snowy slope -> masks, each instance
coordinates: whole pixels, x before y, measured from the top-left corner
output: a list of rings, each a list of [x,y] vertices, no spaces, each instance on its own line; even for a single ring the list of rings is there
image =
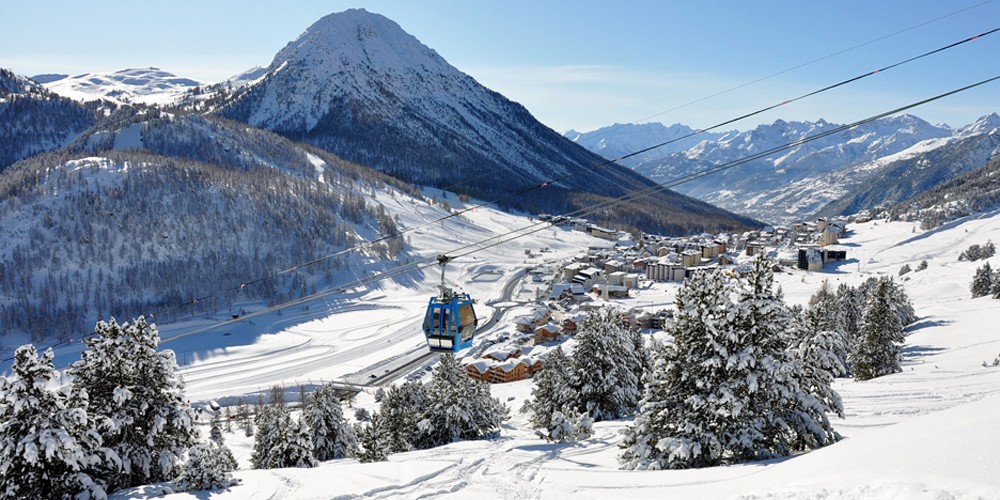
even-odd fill
[[[969,299],[968,284],[979,262],[958,262],[957,255],[970,244],[1000,239],[1000,212],[962,220],[930,232],[920,232],[915,223],[876,222],[852,226],[854,234],[844,241],[852,259],[821,273],[781,273],[777,277],[790,303],[805,303],[823,280],[857,285],[872,274],[896,274],[900,266],[928,260],[928,269],[910,274],[904,286],[915,304],[920,320],[910,328],[904,352],[903,372],[864,382],[841,379],[834,385],[843,397],[846,417],[833,422],[845,440],[826,448],[783,460],[707,469],[671,471],[622,471],[617,469],[618,444],[627,421],[598,423],[594,437],[576,444],[548,444],[534,436],[517,410],[531,391],[530,381],[492,386],[493,394],[512,407],[512,417],[498,440],[458,443],[435,449],[392,455],[387,463],[359,464],[351,460],[332,460],[315,469],[241,470],[235,474],[244,484],[213,494],[213,498],[471,498],[499,494],[514,498],[814,498],[837,499],[900,498],[1000,498],[1000,475],[995,474],[1000,458],[1000,367],[982,366],[1000,355],[1000,338],[994,333],[1000,314],[995,298]],[[196,399],[216,397],[253,385],[306,383],[340,374],[421,345],[416,323],[434,277],[415,287],[386,287],[348,301],[327,304],[327,311],[295,311],[291,317],[264,320],[274,332],[240,348],[203,349],[204,357],[182,370]],[[553,257],[568,258],[575,245],[587,245],[577,233],[546,230],[494,253],[491,249],[459,263],[451,275],[481,299],[494,296],[516,268],[524,265],[521,247],[553,246]],[[413,244],[418,255],[446,252],[465,239],[481,236],[477,225],[496,231],[526,222],[491,210],[476,210],[454,226],[447,241],[429,232],[418,232]],[[240,435],[227,433],[227,441],[244,464],[252,444]],[[478,282],[471,279],[488,265],[504,273],[499,282]],[[409,225],[434,216],[434,208],[411,210],[403,225]],[[160,490],[146,486],[119,498],[153,498]],[[362,394],[356,405],[372,408],[372,393]],[[639,302],[663,300],[651,291]],[[165,338],[181,330],[167,326]],[[483,317],[491,309],[476,305]],[[195,498],[189,493],[168,498]],[[512,324],[512,314],[500,323]]]
[[[43,85],[48,89],[63,96],[80,101],[106,100],[121,104],[128,103],[135,103],[163,105],[174,101],[187,91],[200,85],[201,82],[181,77],[158,68],[131,68],[110,72],[86,73],[54,80]]]

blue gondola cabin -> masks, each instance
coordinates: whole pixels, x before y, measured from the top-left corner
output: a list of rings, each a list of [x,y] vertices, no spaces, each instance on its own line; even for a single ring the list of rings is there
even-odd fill
[[[423,328],[428,345],[433,350],[457,351],[471,346],[478,323],[473,306],[472,300],[468,294],[445,294],[444,296],[434,297],[430,299],[423,324]]]

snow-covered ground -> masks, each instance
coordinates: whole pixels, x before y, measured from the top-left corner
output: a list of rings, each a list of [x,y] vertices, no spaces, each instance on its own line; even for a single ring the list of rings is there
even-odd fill
[[[900,266],[928,260],[928,269],[906,275],[905,287],[921,319],[909,329],[902,372],[865,382],[839,379],[835,386],[844,399],[846,418],[833,422],[846,439],[826,448],[783,460],[715,468],[677,471],[620,471],[617,462],[620,433],[629,421],[598,422],[593,438],[574,444],[550,444],[536,437],[518,411],[531,390],[531,381],[492,386],[493,394],[511,407],[511,417],[498,440],[458,443],[440,448],[394,455],[386,463],[360,464],[348,459],[327,462],[314,469],[241,470],[234,473],[243,483],[211,498],[625,498],[1000,498],[1000,368],[989,364],[1000,355],[1000,303],[989,297],[970,299],[969,284],[979,262],[958,262],[958,254],[971,244],[1000,239],[1000,214],[988,214],[922,233],[914,223],[872,222],[850,226],[854,234],[844,242],[852,259],[817,273],[794,271],[776,276],[790,303],[805,303],[823,281],[856,285],[872,274],[897,274]],[[331,296],[324,302],[252,319],[253,324],[234,323],[216,331],[169,340],[199,325],[165,325],[160,329],[167,346],[177,350],[192,401],[251,393],[274,384],[292,385],[344,378],[362,382],[392,360],[424,351],[418,323],[439,276],[433,268],[406,284],[390,284],[344,297]],[[542,259],[526,257],[524,249],[550,248],[546,260],[561,259],[600,241],[567,229],[550,229],[458,259],[449,269],[448,280],[460,284],[480,302],[475,307],[483,321],[501,309],[505,314],[479,343],[509,330],[524,292],[495,308],[486,303],[501,298],[501,291],[519,269]],[[483,209],[410,233],[411,245],[423,255],[445,252],[531,223],[526,219]],[[669,287],[642,290],[630,303],[655,309],[673,298]],[[415,205],[392,207],[407,216],[401,224],[409,228],[441,215],[432,209]],[[225,435],[243,467],[248,467],[251,441],[238,432]],[[156,497],[157,488],[128,491],[128,497]],[[362,393],[354,405],[375,408],[370,391]],[[499,280],[472,278],[495,269],[503,274]],[[174,494],[170,498],[205,498],[203,494]],[[387,198],[382,203],[410,203]]]

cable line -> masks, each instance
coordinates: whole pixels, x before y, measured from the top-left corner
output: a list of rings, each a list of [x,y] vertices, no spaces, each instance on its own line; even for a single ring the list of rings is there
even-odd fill
[[[665,190],[708,175],[734,168],[749,162],[817,140],[953,95],[999,80],[999,75],[966,86],[865,118],[850,124],[844,125],[745,157],[732,161],[700,170],[622,197],[564,214],[565,217],[577,217],[615,206],[625,202],[642,198],[661,190]],[[315,293],[236,318],[204,327],[164,340],[161,344],[214,329],[253,317],[325,297],[357,287],[381,281],[436,265],[436,256],[401,266],[344,284],[333,289]],[[553,222],[541,221],[453,249],[445,254],[455,258],[470,255],[541,231],[553,226]]]
[[[873,39],[820,57],[732,87],[648,116],[638,119],[635,123],[640,123],[666,114],[752,85],[834,57],[881,41],[927,25],[985,5],[993,2],[995,0],[987,0],[962,9],[948,13]]]
[[[519,190],[499,197],[446,215],[432,221],[361,243],[314,259],[304,263],[294,265],[268,275],[251,280],[229,288],[215,291],[194,299],[183,305],[192,305],[224,293],[240,290],[248,286],[298,270],[354,251],[373,246],[378,243],[439,223],[491,204],[498,204],[505,200],[531,192],[565,180],[573,176],[575,172],[568,172],[562,176],[525,187]],[[593,166],[593,169],[601,168],[618,162],[700,134],[707,131],[713,130],[809,97],[832,90],[903,65],[962,45],[1000,31],[1000,27],[990,30],[909,58],[783,101],[727,120],[697,131],[632,152],[614,159],[610,159]],[[610,170],[613,175],[634,185],[640,185],[639,180],[621,172]],[[581,165],[591,173],[597,173],[586,165]]]

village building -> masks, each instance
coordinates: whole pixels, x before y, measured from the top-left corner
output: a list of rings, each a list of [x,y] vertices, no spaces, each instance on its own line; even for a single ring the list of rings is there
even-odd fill
[[[515,320],[515,328],[521,332],[531,332],[536,328],[548,322],[551,314],[548,308],[542,307],[536,307],[532,312],[520,317]]]
[[[553,324],[545,324],[534,329],[533,343],[537,345],[545,342],[549,342],[557,339],[562,332],[561,326]]]
[[[684,267],[692,267],[700,265],[702,256],[702,252],[694,250],[684,250],[681,254],[681,262]]]

